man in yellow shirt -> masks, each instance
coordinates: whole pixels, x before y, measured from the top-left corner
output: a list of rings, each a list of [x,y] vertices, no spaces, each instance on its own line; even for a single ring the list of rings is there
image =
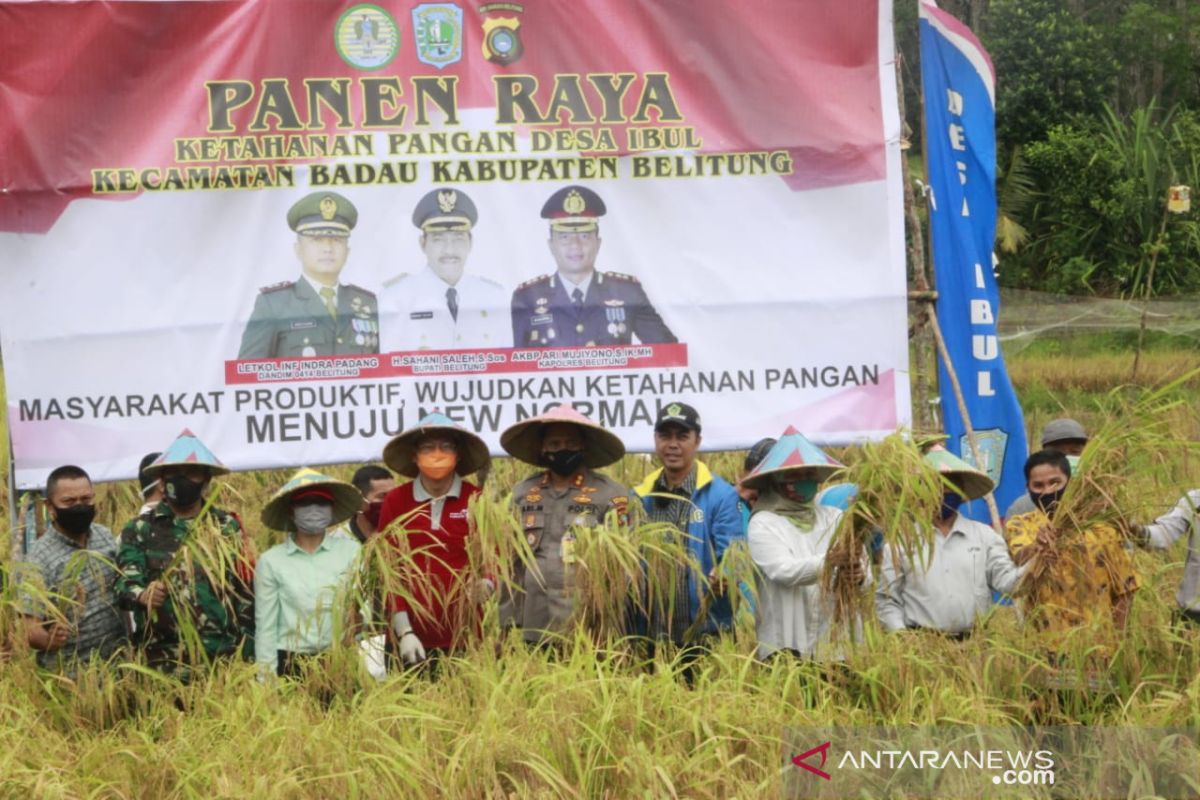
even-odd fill
[[[1024,598],[1025,613],[1036,628],[1047,633],[1060,634],[1090,624],[1099,617],[1110,615],[1115,628],[1124,629],[1134,592],[1140,587],[1130,559],[1115,528],[1100,523],[1081,531],[1056,529],[1052,523],[1058,503],[1070,477],[1070,467],[1066,456],[1054,450],[1042,450],[1030,456],[1025,465],[1027,488],[1036,510],[1015,516],[1007,522],[1006,531],[1010,550],[1016,563],[1022,564],[1039,554],[1049,562],[1043,580],[1026,581],[1031,586]]]

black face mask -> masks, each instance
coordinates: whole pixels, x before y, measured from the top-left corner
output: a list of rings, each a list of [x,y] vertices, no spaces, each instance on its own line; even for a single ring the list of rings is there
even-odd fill
[[[542,462],[552,472],[560,476],[565,477],[575,474],[583,465],[585,455],[583,450],[569,450],[564,449],[542,454]]]
[[[95,517],[95,505],[77,505],[65,508],[54,507],[54,516],[57,526],[65,533],[72,536],[80,536],[88,531]]]
[[[205,483],[196,483],[183,476],[174,476],[164,481],[166,498],[175,506],[186,509],[191,507],[200,499]]]
[[[1052,514],[1065,492],[1065,486],[1055,491],[1042,494],[1029,491],[1029,496],[1034,505],[1048,515]]]

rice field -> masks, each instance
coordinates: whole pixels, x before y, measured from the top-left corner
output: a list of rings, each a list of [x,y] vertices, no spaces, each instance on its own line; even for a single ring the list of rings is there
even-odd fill
[[[1135,562],[1143,587],[1136,597],[1127,634],[1111,661],[1111,688],[1099,691],[1047,691],[1047,660],[1010,607],[996,607],[977,636],[961,643],[919,634],[883,635],[868,625],[866,642],[848,654],[849,675],[790,660],[763,665],[753,659],[752,623],[743,615],[737,635],[721,640],[689,688],[669,651],[648,662],[624,642],[580,634],[556,656],[535,652],[499,635],[493,606],[482,637],[434,683],[418,675],[398,675],[378,684],[361,670],[354,649],[335,649],[307,684],[259,682],[252,665],[234,664],[182,686],[128,662],[112,670],[85,670],[74,680],[38,673],[18,636],[0,670],[0,797],[39,798],[679,797],[710,798],[778,796],[790,766],[784,755],[787,728],[827,725],[1020,725],[1043,724],[1200,728],[1200,630],[1175,627],[1170,620],[1184,553],[1181,545],[1165,553],[1136,552]],[[1095,429],[1106,417],[1105,391],[1124,382],[1130,359],[1106,352],[1072,358],[1027,352],[1010,364],[1033,430],[1065,411]],[[1164,512],[1184,489],[1200,486],[1200,465],[1182,449],[1167,463],[1129,465],[1125,495],[1143,497],[1142,514]],[[260,550],[275,542],[257,522],[257,510],[288,475],[255,471],[226,478],[219,505],[240,510]],[[118,530],[140,503],[131,484],[99,487],[98,520]],[[1161,352],[1144,360],[1141,383],[1160,383],[1196,367],[1195,351]],[[492,514],[504,508],[506,490],[530,470],[509,460],[497,460],[485,488]],[[1181,440],[1199,441],[1194,385],[1181,387],[1170,425]],[[1093,633],[1083,629],[1061,643],[1067,680],[1088,662]],[[608,473],[629,486],[653,466],[645,456],[628,456]],[[736,478],[742,453],[706,454],[716,473]],[[4,595],[0,620],[10,632],[14,622],[12,590]],[[8,508],[3,506],[3,546],[8,548]],[[328,470],[348,480],[353,466]]]

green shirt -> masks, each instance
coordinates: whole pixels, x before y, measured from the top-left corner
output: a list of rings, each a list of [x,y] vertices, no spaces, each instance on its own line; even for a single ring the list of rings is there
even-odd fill
[[[291,538],[265,552],[257,563],[255,576],[256,658],[259,665],[275,670],[279,651],[314,653],[328,648],[333,641],[335,607],[339,592],[344,586],[360,548],[358,542],[346,538],[327,535],[316,550],[310,553],[297,546]]]

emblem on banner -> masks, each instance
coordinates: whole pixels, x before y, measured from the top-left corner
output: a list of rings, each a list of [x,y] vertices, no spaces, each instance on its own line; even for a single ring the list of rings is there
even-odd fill
[[[440,69],[461,60],[463,40],[463,11],[455,4],[421,4],[412,10],[413,29],[417,47],[417,56],[420,61]]]
[[[484,19],[482,23],[483,33],[482,52],[487,61],[502,65],[515,63],[523,54],[523,46],[518,31],[521,22],[517,16],[510,17],[492,17]],[[523,6],[513,3],[495,3],[479,7],[480,12],[485,14],[494,11],[508,11],[518,14],[523,13]]]
[[[400,44],[400,29],[394,18],[385,10],[374,4],[365,3],[352,6],[341,15],[335,25],[334,34],[335,47],[340,57],[348,64],[358,69],[375,70],[382,68],[392,61],[398,53]]]
[[[995,428],[974,432],[983,464],[975,464],[969,440],[965,434],[960,437],[959,450],[964,460],[986,473],[996,485],[1000,483],[1008,441],[1008,435],[1003,429]]]

